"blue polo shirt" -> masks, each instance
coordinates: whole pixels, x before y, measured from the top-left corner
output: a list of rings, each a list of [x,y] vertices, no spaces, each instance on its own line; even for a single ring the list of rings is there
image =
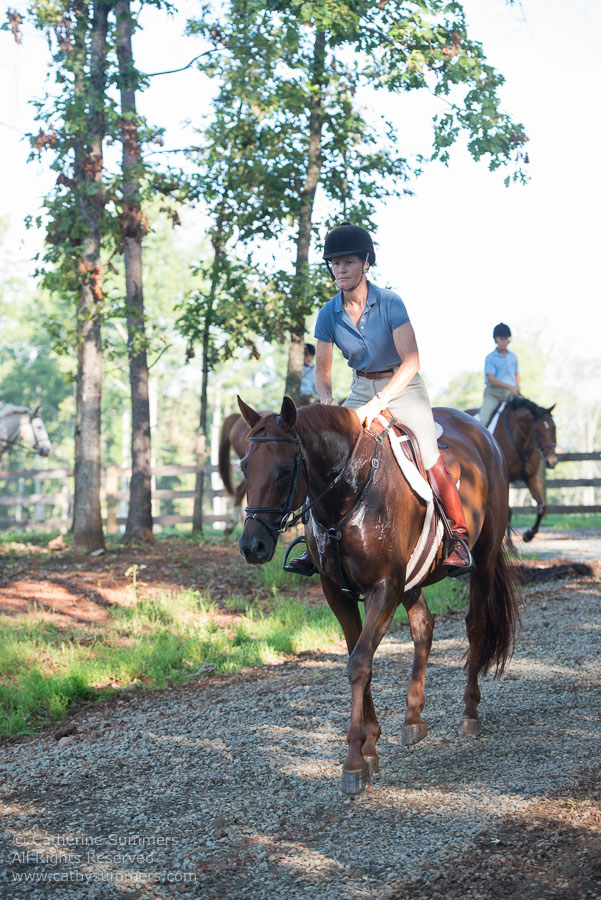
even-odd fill
[[[400,297],[392,291],[378,287],[368,281],[368,294],[365,309],[356,328],[343,305],[341,291],[323,306],[318,315],[314,335],[317,340],[334,344],[339,348],[352,369],[364,371],[378,371],[387,369],[402,362],[396,349],[393,338],[393,330],[410,321],[405,305]]]
[[[519,370],[518,367],[518,359],[515,353],[509,350],[503,355],[496,349],[486,356],[485,363],[485,383],[488,387],[489,383],[487,375],[491,374],[499,380],[506,384],[513,386],[517,385],[516,376]]]

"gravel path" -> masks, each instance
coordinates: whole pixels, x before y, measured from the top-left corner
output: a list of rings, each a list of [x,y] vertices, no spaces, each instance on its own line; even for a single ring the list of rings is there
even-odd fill
[[[527,590],[527,606],[515,656],[502,680],[483,680],[483,732],[480,738],[460,738],[457,733],[464,679],[460,661],[465,647],[462,615],[438,618],[427,682],[428,739],[410,749],[399,741],[412,649],[406,629],[388,637],[376,656],[374,694],[383,732],[380,745],[382,770],[372,789],[353,801],[340,794],[339,781],[349,709],[344,648],[227,679],[215,679],[153,694],[128,696],[100,709],[78,713],[63,730],[4,746],[0,770],[2,829],[0,897],[170,897],[178,895],[206,898],[349,898],[534,896],[539,897],[601,897],[599,763],[601,756],[601,609],[598,584],[593,578]],[[521,858],[539,873],[555,863],[561,871],[546,893],[514,865]],[[569,873],[555,855],[573,839],[580,842],[569,858],[579,860],[577,872]],[[530,850],[524,851],[523,839],[542,821],[543,837],[533,830]]]
[[[543,527],[530,543],[525,543],[519,535],[513,538],[520,555],[534,556],[543,559],[568,559],[579,562],[596,562],[601,560],[601,533],[590,530],[574,531],[554,531]]]

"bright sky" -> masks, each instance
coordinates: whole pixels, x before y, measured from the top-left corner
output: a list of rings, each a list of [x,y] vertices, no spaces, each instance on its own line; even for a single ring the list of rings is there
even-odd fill
[[[389,201],[378,215],[379,266],[373,280],[396,288],[405,300],[418,337],[423,369],[434,388],[442,387],[456,373],[480,368],[492,345],[492,325],[501,320],[509,322],[515,336],[525,340],[541,335],[561,367],[562,356],[596,357],[601,325],[599,226],[601,189],[599,97],[601,93],[601,5],[595,0],[523,0],[522,6],[509,7],[504,0],[464,0],[472,36],[483,43],[489,61],[507,77],[502,93],[505,110],[527,127],[531,182],[527,187],[503,187],[503,173],[489,173],[484,163],[474,164],[462,148],[455,149],[449,169],[433,163],[415,185],[415,197]],[[10,252],[31,270],[26,261],[39,246],[39,235],[24,232],[23,217],[37,211],[42,193],[51,183],[51,174],[26,161],[28,151],[21,134],[34,127],[29,99],[42,95],[47,51],[44,40],[27,28],[23,45],[17,47],[9,33],[0,32],[0,135],[3,165],[0,170],[0,217],[10,216]],[[207,86],[192,68],[185,73],[154,78],[141,106],[152,122],[166,125],[168,146],[178,146],[184,120],[198,121],[206,107]],[[186,16],[196,12],[195,3],[185,2],[171,22],[150,9],[145,14],[146,26],[137,39],[139,65],[148,72],[183,66],[199,52],[198,42],[181,36]],[[416,96],[386,105],[411,149],[427,151],[429,105]]]

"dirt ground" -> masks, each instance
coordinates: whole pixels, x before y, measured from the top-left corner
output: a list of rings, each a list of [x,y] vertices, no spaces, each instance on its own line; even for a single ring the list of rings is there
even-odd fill
[[[243,564],[234,540],[220,544],[195,544],[184,540],[160,539],[153,545],[121,547],[108,550],[97,558],[76,556],[67,549],[52,549],[53,541],[48,547],[20,544],[0,544],[0,612],[18,614],[33,610],[60,628],[90,628],[101,626],[111,605],[129,605],[135,601],[134,566],[141,594],[148,597],[189,588],[204,593],[228,615],[232,614],[232,598],[268,604],[270,596],[259,568]],[[601,574],[601,563],[592,561],[584,562],[566,558],[526,559],[514,564],[523,585]],[[291,576],[288,582],[280,590],[281,594],[293,597],[301,596],[313,606],[324,602],[318,579],[302,579]],[[59,538],[58,547],[64,546]]]

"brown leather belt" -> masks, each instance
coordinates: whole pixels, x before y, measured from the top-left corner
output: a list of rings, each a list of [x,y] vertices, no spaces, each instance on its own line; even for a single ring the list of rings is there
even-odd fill
[[[369,379],[374,380],[392,376],[396,370],[393,369],[388,369],[388,370],[372,372],[365,371],[355,370],[357,375]]]

